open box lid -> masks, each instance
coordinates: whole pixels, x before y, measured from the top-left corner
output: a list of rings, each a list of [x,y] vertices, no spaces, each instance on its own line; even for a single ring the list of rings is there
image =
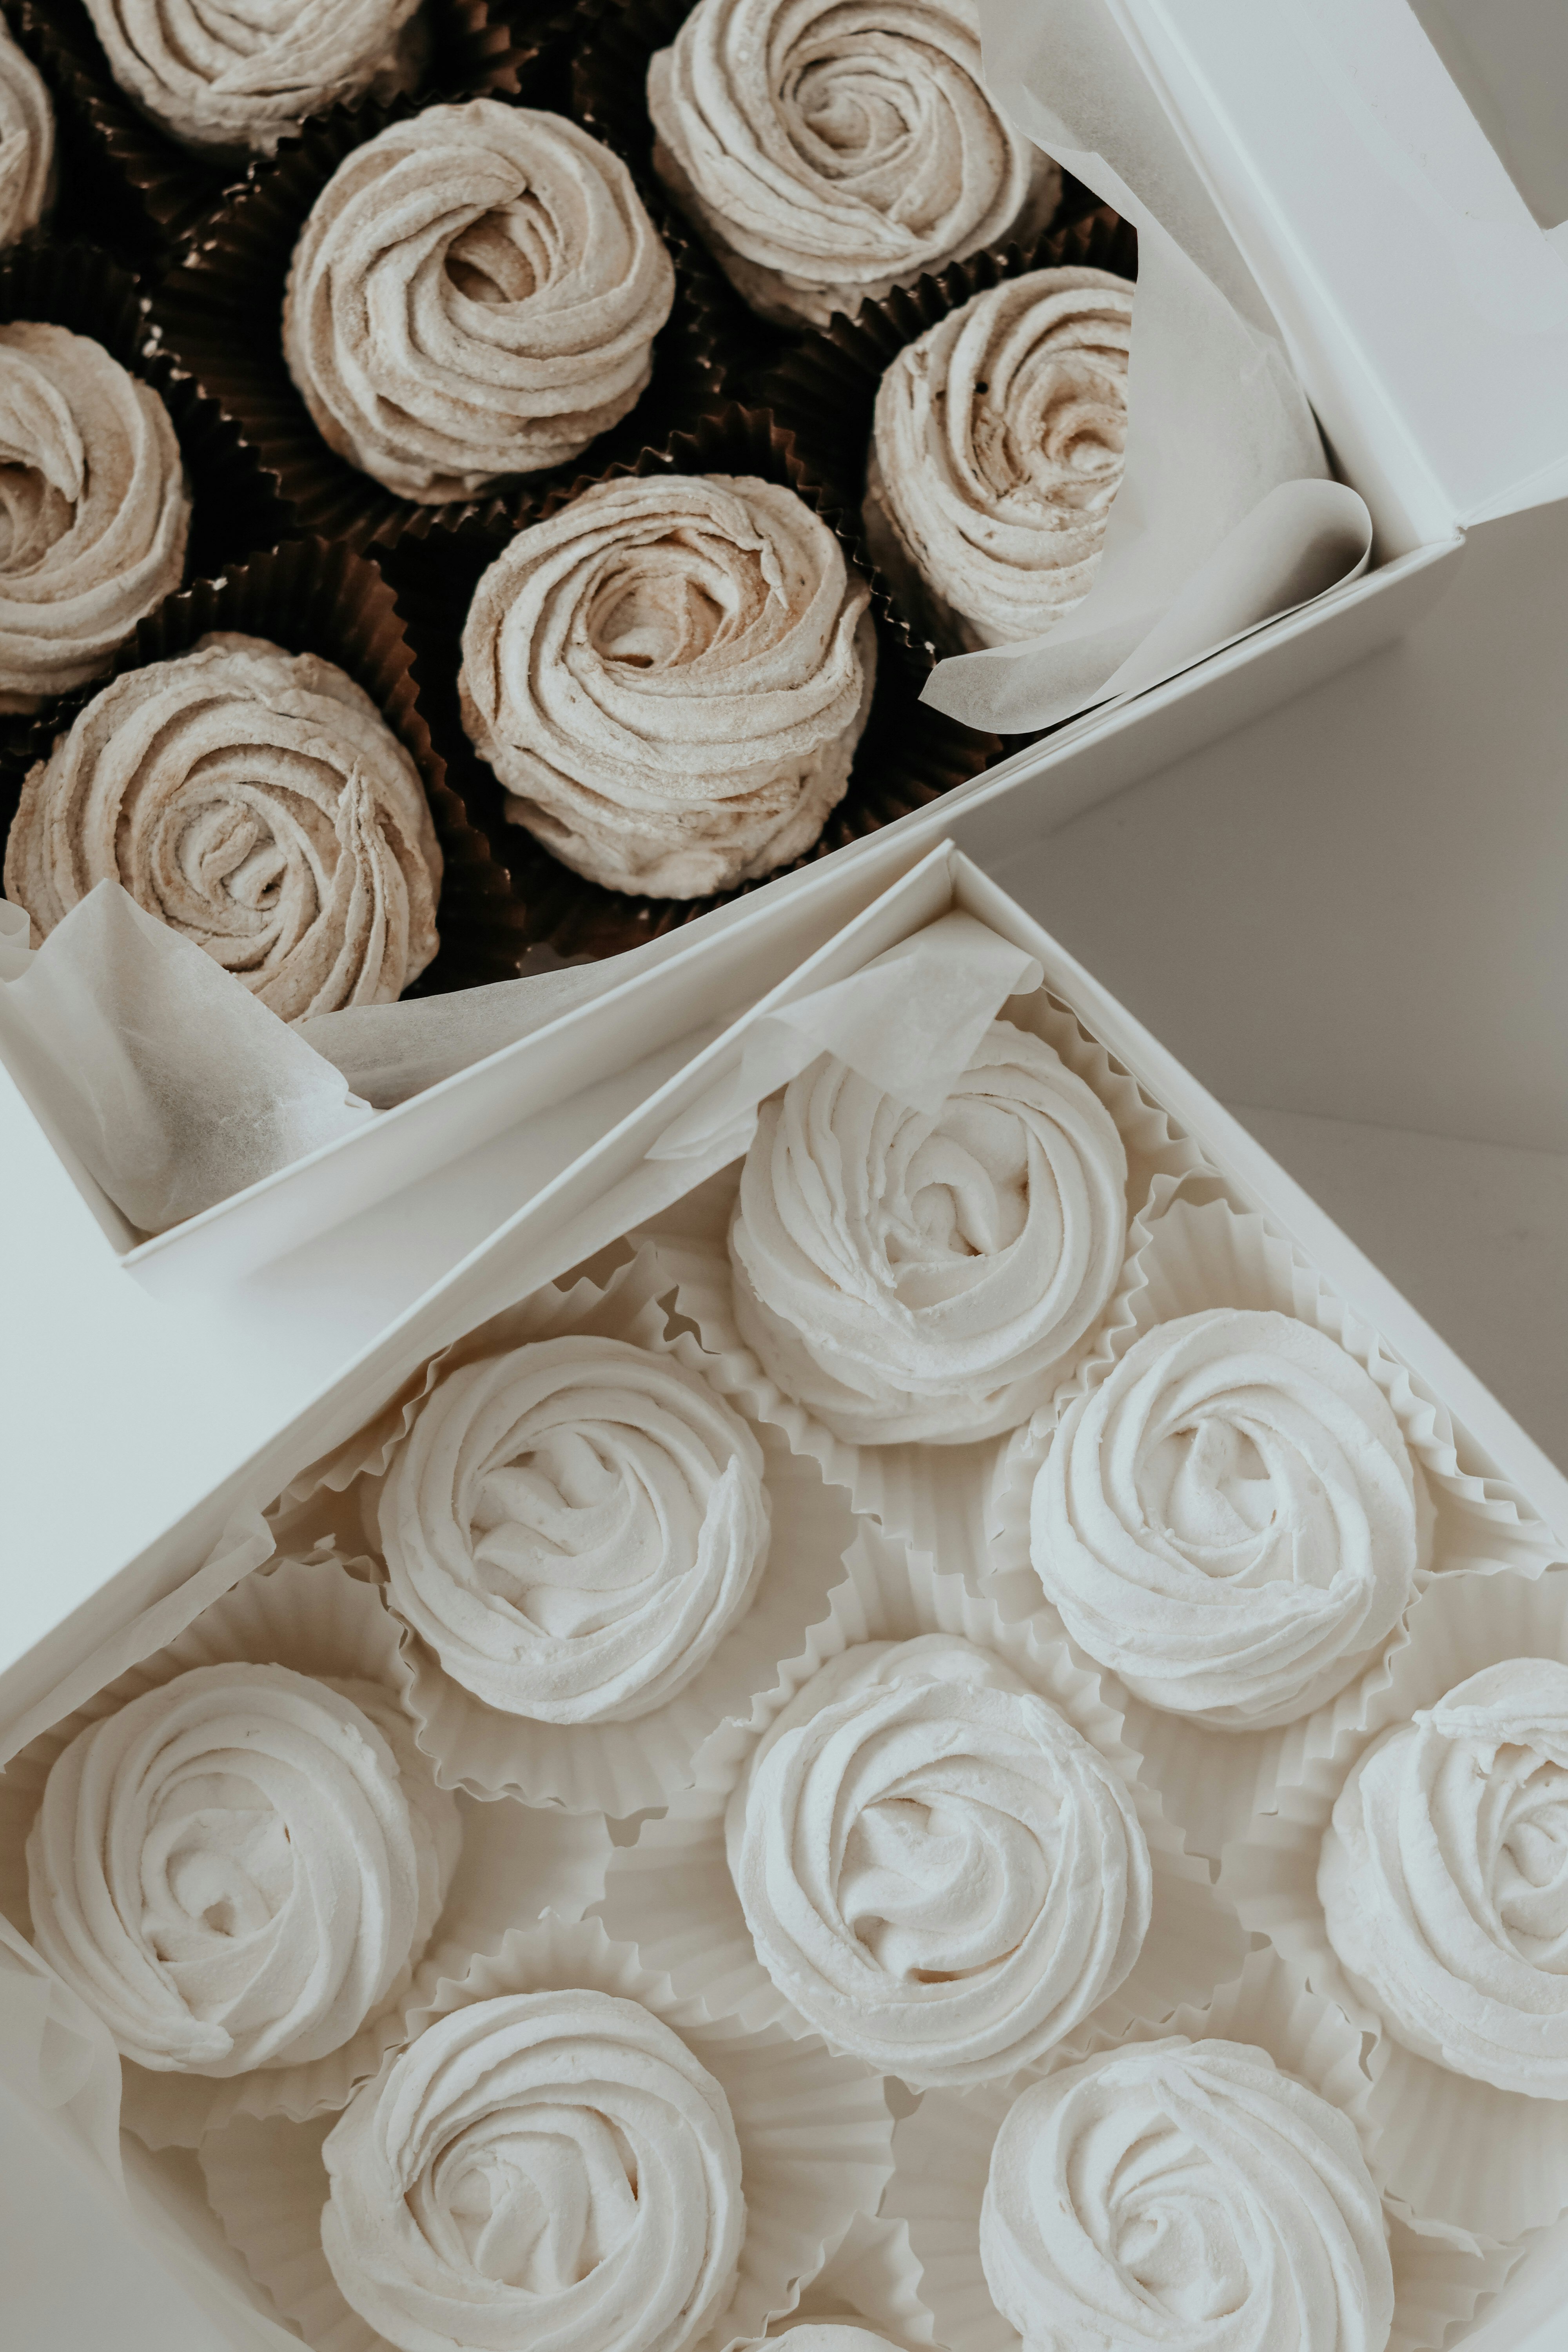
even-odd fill
[[[1282,325],[1316,399],[1312,352],[1330,340],[1371,395],[1362,413],[1381,415],[1426,475],[1436,509],[1458,527],[1568,495],[1568,11],[1556,0],[1106,0],[1109,11],[1163,104]]]

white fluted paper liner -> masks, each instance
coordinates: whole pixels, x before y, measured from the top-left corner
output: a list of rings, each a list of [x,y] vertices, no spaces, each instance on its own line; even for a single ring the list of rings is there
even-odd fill
[[[1379,2177],[1394,2209],[1426,2233],[1444,2232],[1463,2249],[1485,2241],[1513,2242],[1568,2211],[1568,2103],[1501,2091],[1412,2054],[1394,2040],[1348,1981],[1328,1941],[1316,1884],[1321,1841],[1339,1790],[1314,1786],[1286,1792],[1281,1811],[1226,1848],[1220,1880],[1250,1930],[1267,1935],[1298,1980],[1336,2005],[1367,2039],[1370,2110],[1379,2133]],[[1436,1578],[1411,1613],[1408,1642],[1391,1661],[1388,1683],[1368,1712],[1367,1738],[1413,1715],[1485,1666],[1521,1654],[1568,1658],[1568,1568],[1533,1577],[1464,1572]]]
[[[894,1537],[920,1544],[951,1567],[983,1566],[983,1510],[999,1441],[991,1439],[966,1445],[858,1446],[837,1437],[800,1404],[782,1391],[742,1339],[734,1313],[727,1238],[739,1186],[739,1166],[702,1190],[701,1202],[684,1203],[677,1233],[666,1220],[651,1230],[676,1290],[677,1309],[696,1327],[714,1384],[752,1422],[783,1429],[794,1449],[817,1462],[828,1481],[849,1489],[856,1512],[875,1517]],[[1006,1002],[1000,1016],[1046,1042],[1110,1113],[1127,1151],[1129,1235],[1121,1277],[1101,1316],[1057,1368],[1041,1378],[1042,1407],[1068,1383],[1105,1331],[1126,1319],[1126,1285],[1150,1225],[1180,1189],[1214,1191],[1220,1182],[1196,1146],[1087,1031],[1064,1003],[1044,989]]]
[[[747,2223],[735,2290],[721,2319],[692,2352],[721,2352],[754,2340],[796,2306],[802,2290],[842,2243],[857,2216],[874,2215],[891,2169],[891,2116],[879,2081],[814,2044],[804,2045],[780,2035],[752,2037],[710,2020],[595,1922],[574,1926],[549,1920],[436,1986],[426,2007],[411,2016],[412,2031],[469,2003],[518,1992],[584,1988],[638,2001],[679,2034],[726,2093],[741,2151]],[[331,2123],[243,2119],[203,2143],[200,2158],[213,2208],[252,2275],[315,2352],[390,2352],[381,2336],[345,2304],[321,2252],[319,2219],[330,2188],[320,2151]]]
[[[1021,2339],[991,2301],[979,2256],[980,2217],[993,2147],[1005,2114],[1026,2084],[1053,2074],[1082,2053],[1062,2052],[1008,2086],[926,2093],[915,2113],[899,2122],[894,2134],[895,2172],[883,2201],[882,2218],[906,2228],[914,2293],[945,2352],[1021,2352]],[[1371,2109],[1371,2087],[1360,2063],[1360,2037],[1333,2004],[1305,1990],[1275,1954],[1252,1953],[1237,1979],[1158,2026],[1141,2026],[1120,2040],[1143,2042],[1171,2034],[1229,2040],[1264,2049],[1279,2066],[1347,2114],[1356,2127],[1373,2179],[1379,2182],[1378,2132]],[[1500,2289],[1516,2255],[1493,2249],[1468,2253],[1416,2234],[1392,2218],[1396,2302],[1390,2352],[1439,2352],[1451,2325],[1472,2316],[1480,2300]],[[1114,2046],[1107,2036],[1095,2048]]]
[[[1239,1971],[1247,1948],[1233,1913],[1215,1894],[1208,1867],[1186,1853],[1094,1672],[1074,1661],[1065,1642],[1049,1640],[1036,1626],[1012,1626],[963,1580],[866,1523],[845,1559],[845,1580],[831,1595],[828,1616],[779,1667],[773,1686],[758,1699],[749,1722],[716,1734],[698,1759],[698,1783],[612,1856],[600,1913],[612,1935],[637,1945],[647,1965],[667,1973],[681,1993],[752,2030],[778,2028],[803,2038],[815,2031],[773,1984],[757,1955],[729,1869],[724,1839],[724,1810],[757,1741],[802,1687],[828,1660],[862,1643],[946,1632],[998,1654],[1103,1756],[1131,1794],[1150,1849],[1153,1879],[1152,1916],[1142,1953],[1125,1980],[1063,2044],[1076,2049],[1097,2032],[1121,2032],[1139,2021],[1158,2021]]]
[[[401,1635],[407,1705],[440,1785],[623,1819],[658,1806],[692,1781],[692,1758],[704,1741],[727,1721],[747,1719],[756,1694],[772,1684],[779,1657],[792,1654],[825,1610],[855,1527],[847,1495],[826,1483],[816,1464],[793,1452],[780,1431],[756,1425],[773,1519],[767,1563],[752,1603],[691,1681],[665,1704],[628,1722],[562,1726],[496,1710],[445,1673],[431,1650],[406,1627]],[[491,1319],[431,1361],[401,1397],[337,1454],[301,1477],[280,1501],[279,1535],[335,1529],[379,1549],[375,1501],[396,1444],[439,1375],[480,1357],[569,1333],[613,1338],[668,1356],[706,1378],[711,1371],[688,1334],[672,1334],[661,1298],[670,1284],[653,1248],[644,1244],[621,1257],[601,1278],[571,1275]]]
[[[1174,1201],[1152,1227],[1131,1272],[1124,1318],[1109,1327],[1060,1405],[1099,1384],[1154,1325],[1211,1307],[1272,1309],[1303,1320],[1342,1346],[1369,1373],[1391,1406],[1417,1467],[1431,1520],[1417,1594],[1440,1574],[1515,1572],[1532,1578],[1562,1556],[1552,1534],[1519,1493],[1464,1464],[1449,1414],[1263,1216],[1216,1201],[1198,1205]],[[1392,1663],[1407,1639],[1403,1622],[1342,1692],[1293,1723],[1255,1733],[1210,1730],[1137,1699],[1108,1673],[1106,1682],[1127,1717],[1127,1731],[1194,1850],[1213,1859],[1258,1815],[1272,1811],[1287,1787],[1336,1787],[1385,1693]],[[1030,1559],[1030,1498],[1058,1420],[1038,1415],[999,1448],[986,1516],[989,1558],[976,1588],[996,1600],[1005,1616],[1067,1639],[1061,1618],[1046,1598]]]
[[[920,2304],[906,2225],[858,2214],[842,2245],[802,2294],[797,2310],[773,2325],[758,2344],[772,2345],[805,2325],[856,2326],[897,2347],[897,2352],[913,2352],[932,2343],[930,2317]]]
[[[458,1797],[462,1846],[420,1967],[402,1978],[349,2042],[316,2060],[222,2078],[149,2069],[122,2059],[122,2121],[151,2147],[190,2146],[236,2116],[299,2118],[340,2109],[406,2034],[405,2018],[430,1970],[454,1955],[495,1948],[509,1931],[550,1911],[577,1920],[601,1897],[611,1843],[604,1823],[522,1806]],[[375,1682],[399,1701],[404,1679],[398,1654],[398,1632],[363,1561],[359,1575],[330,1555],[255,1570],[163,1648],[139,1662],[20,1752],[0,1777],[0,1908],[25,1934],[32,1934],[25,1845],[55,1759],[83,1728],[193,1668],[236,1661],[279,1664],[315,1677]]]

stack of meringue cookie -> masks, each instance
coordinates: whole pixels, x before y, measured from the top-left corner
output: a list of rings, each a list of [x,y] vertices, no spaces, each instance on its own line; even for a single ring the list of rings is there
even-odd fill
[[[1437,2352],[1507,2277],[1525,2232],[1568,2209],[1568,1568],[1525,1509],[1464,1460],[1442,1412],[1067,1008],[1046,992],[1010,1003],[937,1108],[915,1111],[825,1055],[765,1103],[745,1158],[682,1211],[468,1332],[278,1500],[240,1583],[23,1752],[0,1779],[0,1900],[122,2053],[126,2121],[151,2148],[194,2147],[215,2210],[264,2301],[312,2344],[588,2352],[699,2352],[780,2340],[797,2352],[1222,2345],[1227,2352]]]

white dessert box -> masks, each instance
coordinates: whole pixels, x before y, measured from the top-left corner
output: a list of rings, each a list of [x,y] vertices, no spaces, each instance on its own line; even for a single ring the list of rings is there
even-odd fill
[[[799,1067],[828,1018],[821,993],[853,981],[865,966],[954,909],[976,919],[1043,969],[1046,985],[1196,1143],[1240,1202],[1261,1213],[1403,1363],[1417,1393],[1447,1409],[1464,1468],[1506,1486],[1551,1529],[1568,1559],[1568,1482],[1382,1276],[1206,1091],[1072,958],[959,850],[942,843],[821,936],[827,893],[796,892],[776,903],[767,937],[786,974],[672,1076],[668,1077],[371,1343],[293,1419],[157,1540],[0,1673],[0,1755],[9,1756],[136,1655],[169,1638],[197,1604],[180,1591],[295,1475],[363,1424],[432,1353],[634,1226],[658,1220],[689,1190],[733,1161],[751,1130],[750,1108],[774,1086],[792,1049]],[[128,2144],[132,2224],[206,2311],[215,2345],[247,2347],[292,2341],[268,2317],[195,2189]],[[1497,2302],[1459,2338],[1473,2352],[1558,2352],[1568,2326],[1568,2222],[1536,2241]],[[57,2068],[56,2116],[26,2033],[0,2042],[5,2087],[36,2111],[39,2129],[89,2147],[94,2115],[81,2072]],[[684,1009],[695,963],[650,984],[647,996]],[[35,1964],[12,1937],[0,1967],[35,1973]],[[155,1607],[159,1616],[127,1644],[132,1622]],[[212,1569],[197,1588],[205,1602],[223,1584]]]
[[[1398,637],[1446,586],[1476,521],[1568,494],[1568,225],[1550,217],[1567,198],[1540,91],[1553,52],[1519,9],[1464,10],[1456,0],[984,0],[989,58],[1054,58],[1087,40],[1146,101],[1151,89],[1179,144],[1166,159],[1212,199],[1279,322],[1343,478],[1364,498],[1374,529],[1370,567],[1341,586],[1255,629],[1135,698],[1092,709],[935,804],[653,945],[627,972],[582,977],[584,990],[615,989],[305,1160],[150,1242],[135,1233],[65,1148],[61,1174],[87,1201],[116,1256],[160,1296],[184,1296],[241,1277],[438,1171],[489,1150],[513,1169],[510,1209],[633,1100],[636,1067],[655,1044],[641,1011],[644,964],[682,961],[694,1031],[708,1020],[708,992],[727,1006],[745,949],[731,936],[739,922],[765,962],[779,905],[821,892],[842,920],[841,871],[868,857],[882,875],[952,830],[988,864]],[[0,1019],[0,1076],[53,1137],[47,1089]],[[517,1137],[575,1097],[572,1138],[518,1150]],[[1139,156],[1115,149],[1122,121],[1100,108],[1105,146],[1136,191]],[[455,1213],[450,1264],[479,1230]],[[678,1034],[659,1009],[658,1037],[673,1048]]]

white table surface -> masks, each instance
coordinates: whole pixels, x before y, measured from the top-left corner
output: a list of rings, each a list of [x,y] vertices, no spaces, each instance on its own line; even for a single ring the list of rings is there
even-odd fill
[[[1224,1099],[1384,1268],[1556,1460],[1568,1469],[1568,506],[1477,532],[1447,598],[1407,642],[1075,822],[999,877]],[[374,1306],[322,1320],[306,1367],[267,1290],[196,1313],[153,1303],[121,1273],[37,1138],[19,1131],[0,1092],[8,1215],[0,1246],[5,1493],[5,1603],[13,1636],[26,1629],[31,1591],[91,1581],[175,1517],[357,1346]],[[121,2352],[216,2352],[213,2326],[107,2218],[55,2191],[47,2163],[0,2102],[0,2344],[21,2352],[64,2352],[112,2340]],[[1516,2352],[1562,2352],[1559,2319]]]

